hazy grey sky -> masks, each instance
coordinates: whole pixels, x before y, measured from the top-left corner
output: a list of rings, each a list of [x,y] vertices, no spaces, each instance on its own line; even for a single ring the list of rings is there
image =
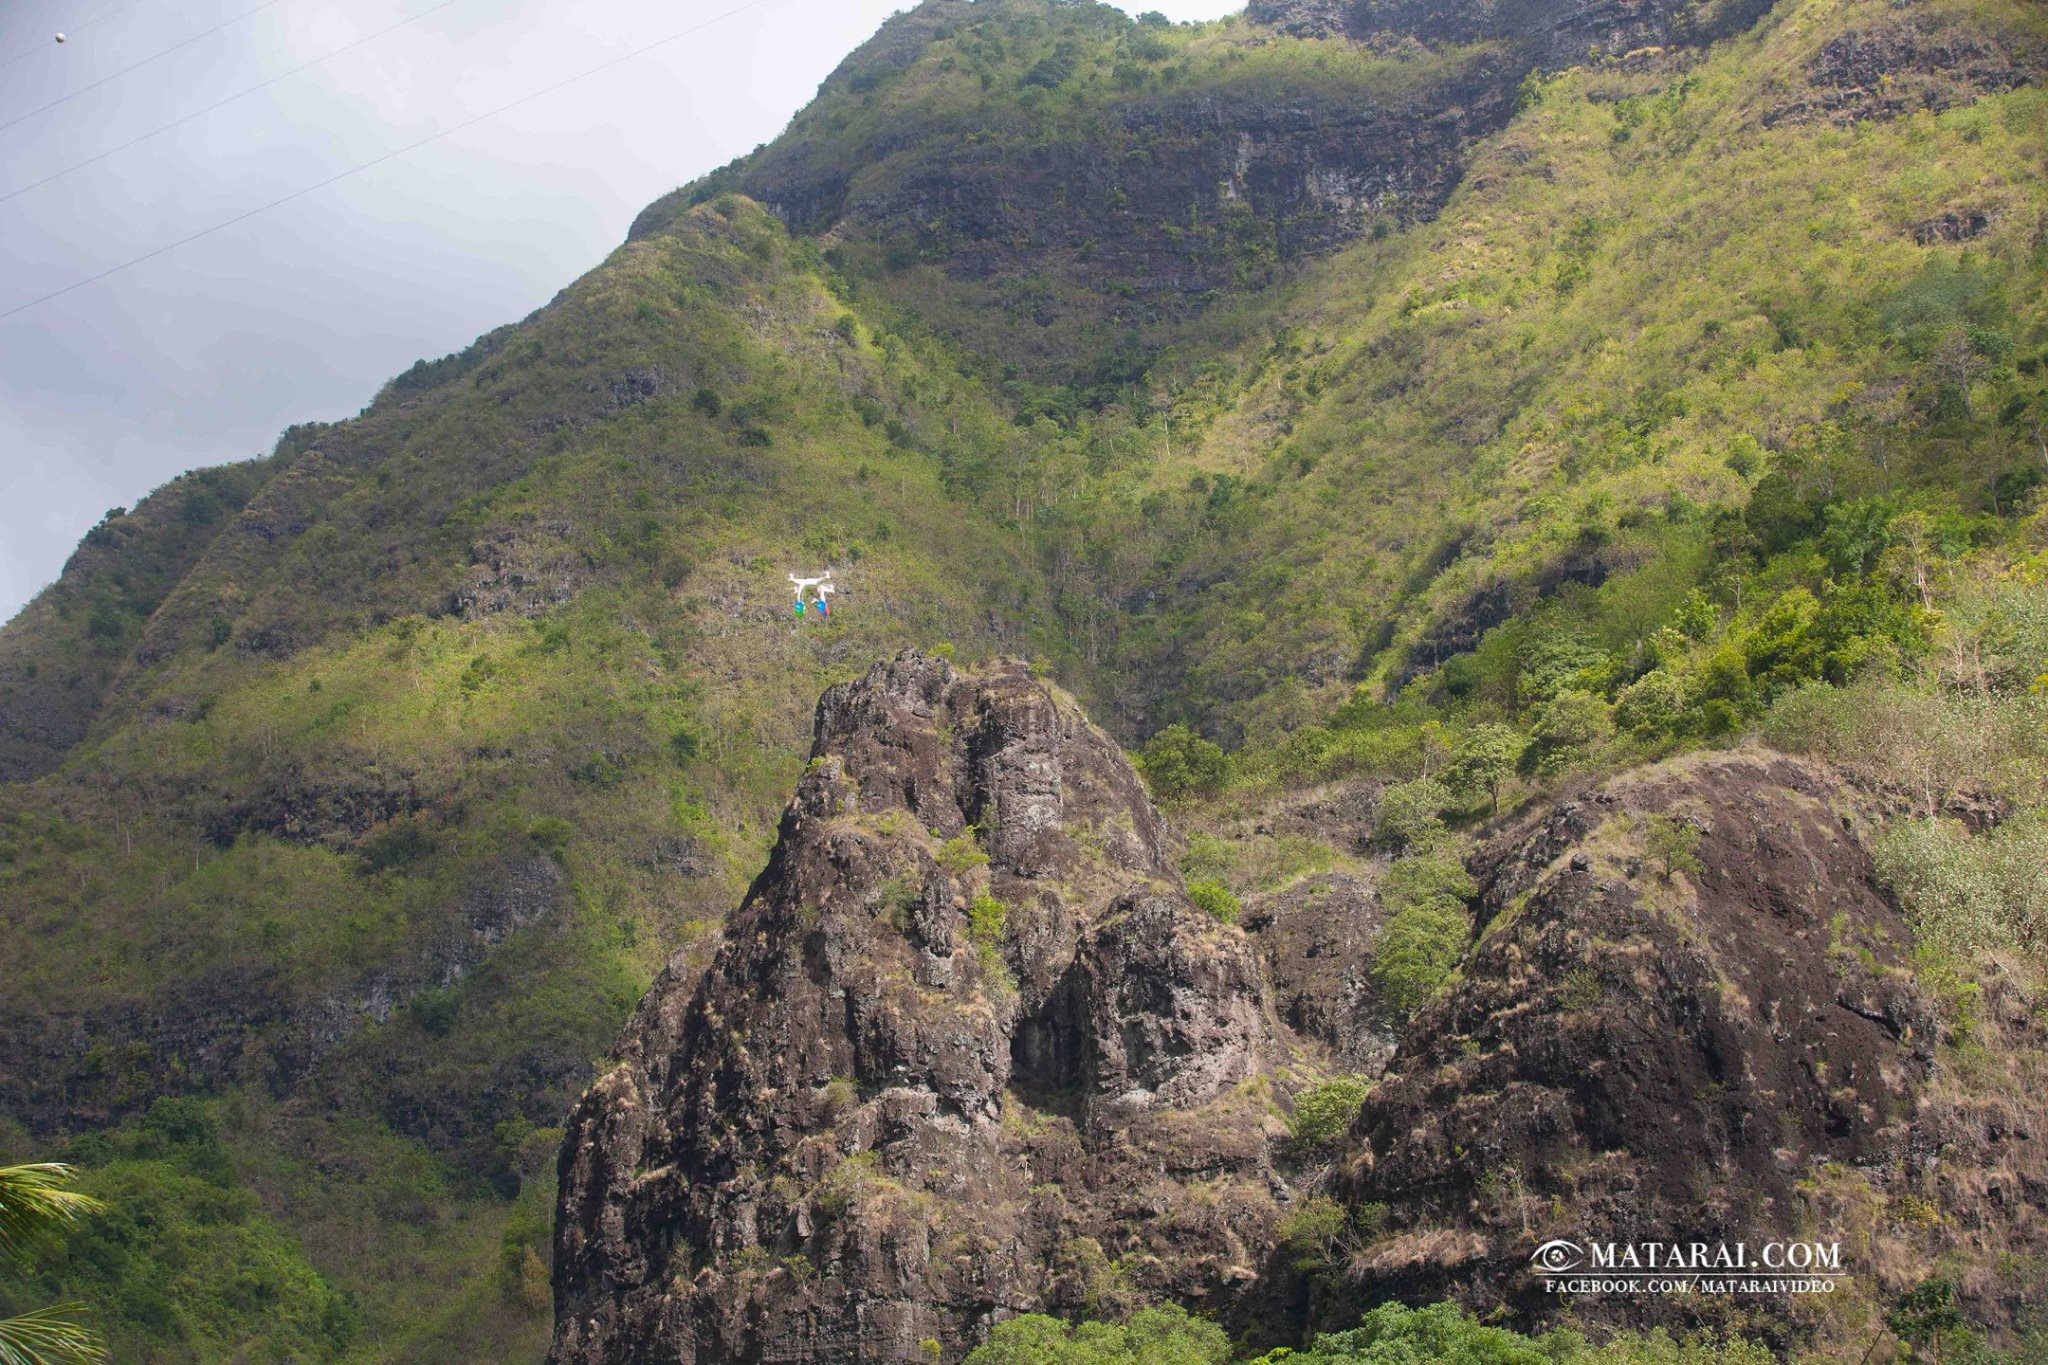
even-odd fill
[[[111,506],[128,505],[182,470],[265,453],[285,424],[352,415],[391,374],[532,310],[614,248],[644,203],[774,136],[842,57],[906,0],[754,0],[636,0],[0,0],[0,174],[0,238],[0,314],[704,20],[718,21],[682,40],[53,300],[0,319],[0,621],[57,575],[77,539]],[[29,185],[413,16],[404,27],[25,193]],[[1181,20],[1215,18],[1242,7],[1241,0],[1132,0]]]

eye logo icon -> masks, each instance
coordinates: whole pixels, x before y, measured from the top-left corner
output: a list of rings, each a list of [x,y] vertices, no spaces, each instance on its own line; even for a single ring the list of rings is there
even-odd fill
[[[1576,1269],[1586,1261],[1585,1253],[1578,1245],[1568,1240],[1556,1239],[1543,1244],[1532,1255],[1532,1265],[1537,1272],[1545,1274],[1564,1274]]]

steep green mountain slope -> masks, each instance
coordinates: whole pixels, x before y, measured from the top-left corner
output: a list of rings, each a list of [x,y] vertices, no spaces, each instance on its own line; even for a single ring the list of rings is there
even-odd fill
[[[1871,757],[1858,724],[1931,737],[1869,775],[1927,799],[2039,803],[2043,483],[2048,481],[2045,15],[2025,0],[1786,0],[1772,9],[1561,5],[1534,38],[1512,5],[1476,26],[1444,6],[1261,3],[1253,19],[1174,27],[1046,0],[927,0],[854,55],[777,143],[649,208],[620,252],[533,317],[400,377],[355,421],[289,432],[272,459],[182,479],[92,533],[61,581],[0,633],[0,938],[15,966],[0,986],[0,1134],[9,1153],[72,1156],[125,1212],[76,1243],[52,1281],[100,1305],[125,1360],[537,1360],[547,1347],[547,1222],[561,1119],[658,969],[701,966],[767,853],[821,691],[907,644],[1040,657],[1191,808],[1202,870],[1250,895],[1331,863],[1330,839],[1254,833],[1279,789],[1353,776],[1411,780],[1478,736],[1514,741],[1490,793],[1420,794],[1456,821],[1559,781],[1768,725],[1779,742]],[[846,587],[831,621],[791,622],[784,574],[833,564]],[[1997,739],[1965,755],[1935,741],[1970,726]]]
[[[1134,674],[1159,676],[1152,659],[1183,660],[1181,709],[1217,725],[1258,723],[1251,698],[1274,698],[1269,724],[1293,726],[1308,714],[1289,680],[1326,704],[1359,678],[1393,686],[1476,644],[1482,632],[1571,582],[1602,589],[1559,608],[1557,626],[1619,651],[1633,647],[1711,576],[1724,612],[1768,611],[1777,587],[1851,585],[1884,548],[1873,544],[1741,589],[1755,569],[1728,555],[1726,512],[1753,507],[1747,530],[1773,553],[1820,529],[1818,502],[1853,503],[1879,522],[1907,509],[1971,520],[1991,538],[2048,473],[2040,438],[2048,316],[2041,311],[2043,100],[2011,61],[2044,41],[2038,8],[1916,5],[1905,16],[1886,8],[1781,6],[1755,31],[1700,61],[1657,52],[1531,84],[1513,128],[1487,145],[1443,215],[1427,229],[1355,249],[1317,269],[1278,319],[1260,369],[1193,455],[1219,487],[1216,527],[1174,560],[1175,590],[1139,621]],[[1512,705],[1511,641],[1498,640],[1444,685]]]
[[[361,1309],[313,1315],[373,1358],[454,1359],[538,1351],[546,1291],[518,1278],[522,1249],[542,1250],[551,1128],[657,966],[705,944],[759,862],[822,685],[907,642],[1032,651],[1033,572],[967,509],[948,505],[920,440],[1004,426],[985,400],[917,343],[875,329],[835,294],[815,255],[756,207],[732,200],[629,248],[523,326],[396,384],[359,420],[319,433],[250,499],[154,610],[91,735],[53,775],[0,789],[0,896],[14,968],[4,989],[6,1115],[39,1136],[148,1115],[113,1141],[104,1181],[145,1183],[164,1232],[123,1246],[128,1263],[182,1262],[181,1228],[254,1191],[304,1251]],[[314,1349],[252,1312],[206,1314],[151,1273],[120,1273],[121,1342],[153,1341],[174,1360],[234,1352],[238,1333]],[[837,563],[848,586],[831,621],[791,622],[786,572]],[[61,656],[69,637],[34,628],[97,581],[75,571],[16,629],[31,662]],[[290,1257],[249,1272],[256,1303],[320,1281]],[[213,1109],[160,1117],[161,1096],[228,1097]],[[165,1150],[152,1124],[200,1134]]]

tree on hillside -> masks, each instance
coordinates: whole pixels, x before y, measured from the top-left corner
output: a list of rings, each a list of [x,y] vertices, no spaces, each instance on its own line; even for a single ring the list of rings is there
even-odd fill
[[[1655,740],[1673,733],[1681,723],[1687,700],[1683,682],[1669,670],[1660,668],[1652,670],[1622,690],[1614,708],[1613,719],[1620,728],[1639,739]]]
[[[1498,813],[1501,787],[1514,773],[1527,743],[1518,732],[1508,726],[1490,723],[1475,727],[1458,747],[1453,763],[1453,783],[1462,791],[1488,794],[1494,814]]]
[[[25,1269],[54,1236],[82,1218],[105,1207],[98,1201],[68,1188],[76,1172],[62,1164],[46,1163],[0,1167],[0,1258]],[[77,1320],[83,1309],[78,1304],[63,1304],[0,1320],[0,1365],[86,1365],[109,1358],[98,1335]]]
[[[1398,856],[1428,849],[1440,841],[1446,832],[1441,816],[1454,797],[1445,784],[1433,778],[1424,777],[1407,782],[1392,784],[1382,792],[1372,840],[1382,850]]]
[[[1943,1338],[1966,1325],[1956,1301],[1956,1287],[1953,1281],[1938,1278],[1927,1280],[1898,1299],[1894,1307],[1884,1315],[1887,1327],[1913,1350],[1913,1359],[1920,1359],[1920,1347],[1930,1347],[1934,1362],[1942,1361]]]
[[[1597,694],[1576,688],[1561,692],[1542,709],[1533,725],[1531,742],[1520,754],[1517,766],[1523,773],[1550,777],[1585,759],[1613,731],[1609,707]]]
[[[1928,368],[1940,387],[1941,402],[1959,407],[1963,416],[1973,418],[1976,413],[1971,388],[1990,369],[1991,363],[1969,331],[1960,326],[1945,332],[1927,360]]]
[[[1275,1351],[1253,1365],[1362,1365],[1411,1365],[1424,1361],[1439,1365],[1554,1365],[1555,1356],[1540,1343],[1508,1329],[1483,1324],[1449,1301],[1415,1309],[1391,1301],[1368,1312],[1357,1329],[1319,1336],[1303,1352]]]
[[[1072,1325],[1046,1315],[1028,1314],[996,1324],[987,1343],[975,1349],[968,1357],[969,1365],[1221,1365],[1230,1358],[1230,1338],[1220,1326],[1191,1316],[1176,1305],[1141,1310],[1122,1323],[1090,1322]]]
[[[2001,412],[2001,420],[2017,433],[2022,433],[2032,446],[2044,470],[2048,472],[2048,386],[2039,386],[2015,395]]]
[[[1220,747],[1196,734],[1184,725],[1175,724],[1154,735],[1140,753],[1138,766],[1150,784],[1155,795],[1164,801],[1175,801],[1186,797],[1212,794],[1221,787],[1228,773],[1227,761]]]

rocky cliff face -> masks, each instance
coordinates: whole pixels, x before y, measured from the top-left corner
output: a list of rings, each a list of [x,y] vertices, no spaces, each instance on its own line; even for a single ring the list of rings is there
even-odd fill
[[[1107,146],[1076,139],[1018,148],[1001,139],[952,140],[905,155],[877,146],[886,171],[834,189],[848,168],[814,164],[811,150],[795,145],[770,151],[741,178],[740,189],[774,207],[794,226],[815,231],[843,223],[882,238],[904,238],[923,252],[945,251],[948,271],[973,276],[991,274],[1037,253],[1094,245],[1093,268],[1098,277],[1187,294],[1236,283],[1234,253],[1212,238],[1216,215],[1236,210],[1269,228],[1282,258],[1323,251],[1349,240],[1374,211],[1424,215],[1442,202],[1456,182],[1465,142],[1505,120],[1514,83],[1497,64],[1478,61],[1449,80],[1392,98],[1351,103],[1310,87],[1281,91],[1206,90],[1119,100],[1102,132]]]
[[[1299,78],[1274,65],[1259,79],[1148,85],[1076,95],[1083,111],[1048,129],[991,104],[934,113],[915,103],[898,113],[887,100],[888,81],[939,82],[958,55],[931,56],[928,45],[983,6],[934,0],[895,20],[830,81],[820,102],[836,110],[824,136],[783,138],[705,183],[656,202],[633,225],[635,238],[664,230],[690,202],[711,191],[738,191],[770,207],[792,228],[891,262],[880,274],[885,285],[917,262],[935,262],[975,311],[1000,310],[1014,322],[981,340],[1056,367],[1072,365],[1079,338],[1096,329],[1137,329],[1188,317],[1220,293],[1267,281],[1288,262],[1332,251],[1385,217],[1388,224],[1431,216],[1457,185],[1468,144],[1507,121],[1522,68],[1485,49],[1420,63],[1411,71],[1360,63],[1329,80]],[[914,308],[919,290],[914,273],[902,281]]]
[[[1397,1043],[1403,1020],[1384,1007],[1372,978],[1374,947],[1385,916],[1373,880],[1344,871],[1311,875],[1279,891],[1252,898],[1241,921],[1257,947],[1276,1015],[1298,1038],[1320,1044],[1336,1065],[1349,1072],[1376,1076],[1385,1069]]]
[[[1567,65],[1597,55],[1622,53],[1647,46],[1708,41],[1747,26],[1770,9],[1771,0],[1723,0],[1706,4],[1661,0],[1478,0],[1254,0],[1246,12],[1256,21],[1301,36],[1346,36],[1376,40],[1416,38],[1428,41],[1458,43],[1505,40],[1543,66]]]
[[[1118,749],[1063,697],[1013,663],[973,677],[913,652],[827,694],[818,710],[813,760],[782,822],[778,846],[701,982],[670,974],[651,991],[608,1069],[577,1108],[563,1149],[556,1249],[556,1365],[632,1362],[901,1361],[959,1357],[1000,1316],[1041,1308],[1083,1313],[1126,1289],[1226,1306],[1255,1277],[1284,1188],[1271,1164],[1270,1077],[1282,1058],[1255,955],[1243,934],[1189,905],[1170,866],[1169,837]]]
[[[1794,95],[1764,115],[1765,124],[1825,121],[1846,127],[1861,121],[1882,121],[1905,116],[1919,110],[1941,111],[2035,81],[2048,61],[2048,54],[2028,50],[1957,21],[1955,17],[1907,14],[1890,21],[1859,28],[1830,39],[1812,58]]]
[[[1433,217],[1459,182],[1471,144],[1506,124],[1526,73],[1653,45],[1701,43],[1743,29],[1770,8],[1770,0],[1577,0],[1561,5],[1528,0],[1254,0],[1244,24],[1213,40],[1234,57],[1188,76],[1165,46],[1106,7],[1037,4],[1035,0],[930,0],[897,17],[841,66],[791,133],[708,179],[653,204],[634,225],[635,238],[662,231],[693,201],[735,190],[770,206],[793,229],[851,249],[845,262],[976,347],[1069,379],[1116,366],[1119,349],[1201,311],[1213,297],[1275,279],[1291,263],[1332,251],[1369,231]],[[1299,40],[1352,39],[1350,49],[1319,48],[1294,67],[1259,50]],[[1000,62],[1051,36],[1047,61],[1011,70]],[[945,97],[978,70],[986,99],[962,106]],[[1068,75],[1100,55],[1108,70]]]
[[[1481,848],[1475,939],[1452,982],[1409,1020],[1385,1011],[1369,972],[1381,917],[1374,871],[1316,874],[1248,902],[1242,932],[1191,907],[1171,871],[1171,840],[1117,749],[1062,696],[1013,663],[972,676],[912,652],[828,693],[819,707],[813,760],[782,823],[778,846],[707,974],[659,981],[573,1118],[560,1160],[554,1364],[958,1360],[1002,1317],[1028,1310],[1101,1317],[1153,1298],[1199,1304],[1253,1342],[1353,1324],[1360,1303],[1455,1298],[1535,1327],[1557,1315],[1529,1258],[1546,1241],[1842,1239],[1867,1302],[1909,1290],[1940,1255],[2023,1261],[2046,1250],[2029,1214],[2048,1188],[2048,1119],[2020,1081],[1944,1074],[1936,1061],[1944,1024],[1908,966],[1913,932],[1873,878],[1862,797],[1810,764],[1762,752],[1694,756],[1637,772],[1523,818]],[[1813,1326],[1799,1302],[1623,1295],[1579,1301],[1580,1317],[1776,1332],[1790,1345]],[[1285,1146],[1278,1116],[1319,1063],[1380,1078],[1332,1165]],[[1278,1242],[1282,1214],[1315,1194],[1336,1195],[1352,1221],[1317,1274]],[[1991,984],[1974,1023],[2003,1059],[2041,1055],[2037,1009],[2011,983]],[[1361,788],[1263,817],[1276,827],[1319,816],[1347,843],[1372,795]],[[1986,1321],[2010,1317],[2029,1290],[1974,1285]]]
[[[12,1118],[44,1130],[83,1120],[109,1124],[137,1106],[140,1076],[161,1076],[186,1087],[251,1082],[278,1096],[310,1081],[322,1063],[368,1027],[389,1022],[408,1002],[463,981],[512,933],[560,918],[565,898],[564,873],[550,858],[513,853],[485,868],[435,922],[419,924],[404,951],[316,994],[269,964],[248,965],[177,983],[153,1013],[95,1017],[58,997],[47,1014],[0,1017],[0,1050],[29,1062],[0,1074],[0,1105]],[[521,1064],[510,1067],[529,1102],[544,1105],[546,1091],[574,1075],[578,1060],[561,1057],[548,1066]],[[308,792],[293,809],[297,820],[334,815],[321,801],[352,793]],[[313,841],[319,830],[303,827],[279,835]]]
[[[1545,811],[1482,856],[1482,931],[1456,982],[1413,1019],[1392,1069],[1365,1105],[1344,1189],[1353,1204],[1386,1206],[1384,1231],[1349,1267],[1367,1297],[1462,1297],[1490,1308],[1506,1301],[1531,1318],[1554,1308],[1528,1270],[1531,1251],[1548,1240],[1766,1240],[1831,1226],[1817,1189],[1827,1170],[1860,1169],[1897,1183],[1922,1145],[1914,1105],[1933,1068],[1936,1017],[1903,965],[1911,932],[1874,884],[1843,787],[1793,759],[1740,755],[1696,758],[1628,777]],[[1581,1312],[1648,1320],[1712,1308],[1656,1296],[1617,1296],[1583,1301]],[[1798,1317],[1790,1303],[1771,1304],[1781,1329]]]

